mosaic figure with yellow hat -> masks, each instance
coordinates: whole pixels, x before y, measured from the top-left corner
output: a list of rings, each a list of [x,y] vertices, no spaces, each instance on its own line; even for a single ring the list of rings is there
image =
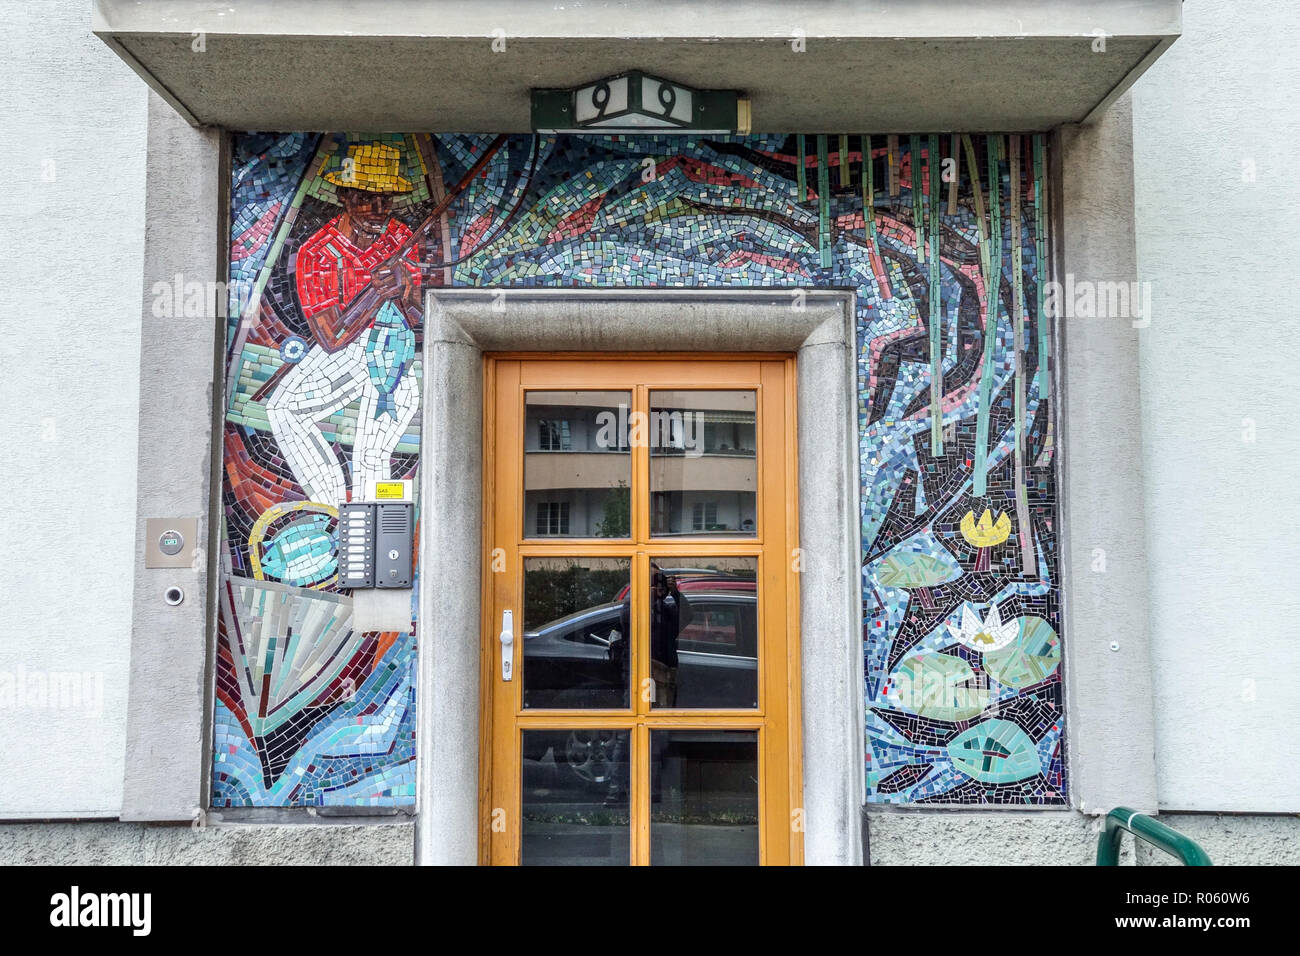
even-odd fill
[[[391,215],[395,196],[411,192],[413,183],[401,174],[401,150],[380,141],[349,144],[346,159],[322,177],[335,188],[344,210],[301,244],[291,265],[301,310],[313,333],[314,343],[297,355],[284,355],[290,366],[271,393],[266,406],[270,425],[283,457],[310,500],[334,506],[346,500],[347,482],[342,463],[317,424],[358,399],[360,404],[352,452],[352,488],[361,489],[367,480],[388,480],[392,454],[419,406],[419,384],[408,372],[416,351],[414,328],[420,323],[418,244],[401,256],[401,249],[413,232]],[[375,306],[358,314],[347,307],[367,285],[380,295]]]

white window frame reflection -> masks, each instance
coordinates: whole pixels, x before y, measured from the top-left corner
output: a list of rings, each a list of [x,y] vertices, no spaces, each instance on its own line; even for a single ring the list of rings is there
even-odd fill
[[[565,536],[569,535],[570,519],[569,502],[565,501],[557,502],[538,502],[536,516],[536,533],[538,537],[549,536]]]

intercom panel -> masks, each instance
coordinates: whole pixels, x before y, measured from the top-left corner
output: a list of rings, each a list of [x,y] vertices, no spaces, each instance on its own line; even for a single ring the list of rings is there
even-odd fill
[[[375,504],[370,502],[350,502],[341,505],[339,516],[340,538],[340,586],[348,588],[371,588],[375,586],[375,564],[374,560],[375,530]]]
[[[410,480],[380,481],[371,480],[360,491],[364,497],[343,504],[339,510],[340,586],[355,590],[372,588],[399,589],[412,587],[414,522],[413,488]]]
[[[412,587],[413,503],[376,503],[375,588],[407,588]]]

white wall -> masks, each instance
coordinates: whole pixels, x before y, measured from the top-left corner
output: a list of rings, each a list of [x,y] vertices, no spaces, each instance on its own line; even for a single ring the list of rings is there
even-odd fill
[[[0,498],[8,511],[0,531],[0,808],[0,819],[52,815],[117,815],[121,802],[132,591],[145,150],[146,87],[89,29],[91,4],[83,0],[4,3],[5,28],[0,34],[0,122],[5,142],[0,154],[0,220],[0,441],[6,466],[0,471]],[[69,674],[64,701],[40,701],[33,682]],[[73,687],[87,696],[73,705]]]
[[[1300,430],[1295,412],[1300,408],[1300,311],[1294,286],[1300,265],[1300,184],[1295,164],[1300,152],[1300,10],[1292,0],[1192,0],[1184,5],[1184,34],[1135,86],[1133,97],[1139,275],[1153,283],[1153,319],[1142,336],[1142,405],[1157,724],[1159,794],[1162,808],[1191,810],[1300,811]]]

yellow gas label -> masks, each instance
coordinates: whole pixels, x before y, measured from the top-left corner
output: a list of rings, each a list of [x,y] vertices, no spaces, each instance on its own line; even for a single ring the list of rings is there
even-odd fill
[[[377,482],[375,488],[375,495],[376,499],[401,499],[405,497],[404,490],[404,482],[397,481],[395,482]]]

